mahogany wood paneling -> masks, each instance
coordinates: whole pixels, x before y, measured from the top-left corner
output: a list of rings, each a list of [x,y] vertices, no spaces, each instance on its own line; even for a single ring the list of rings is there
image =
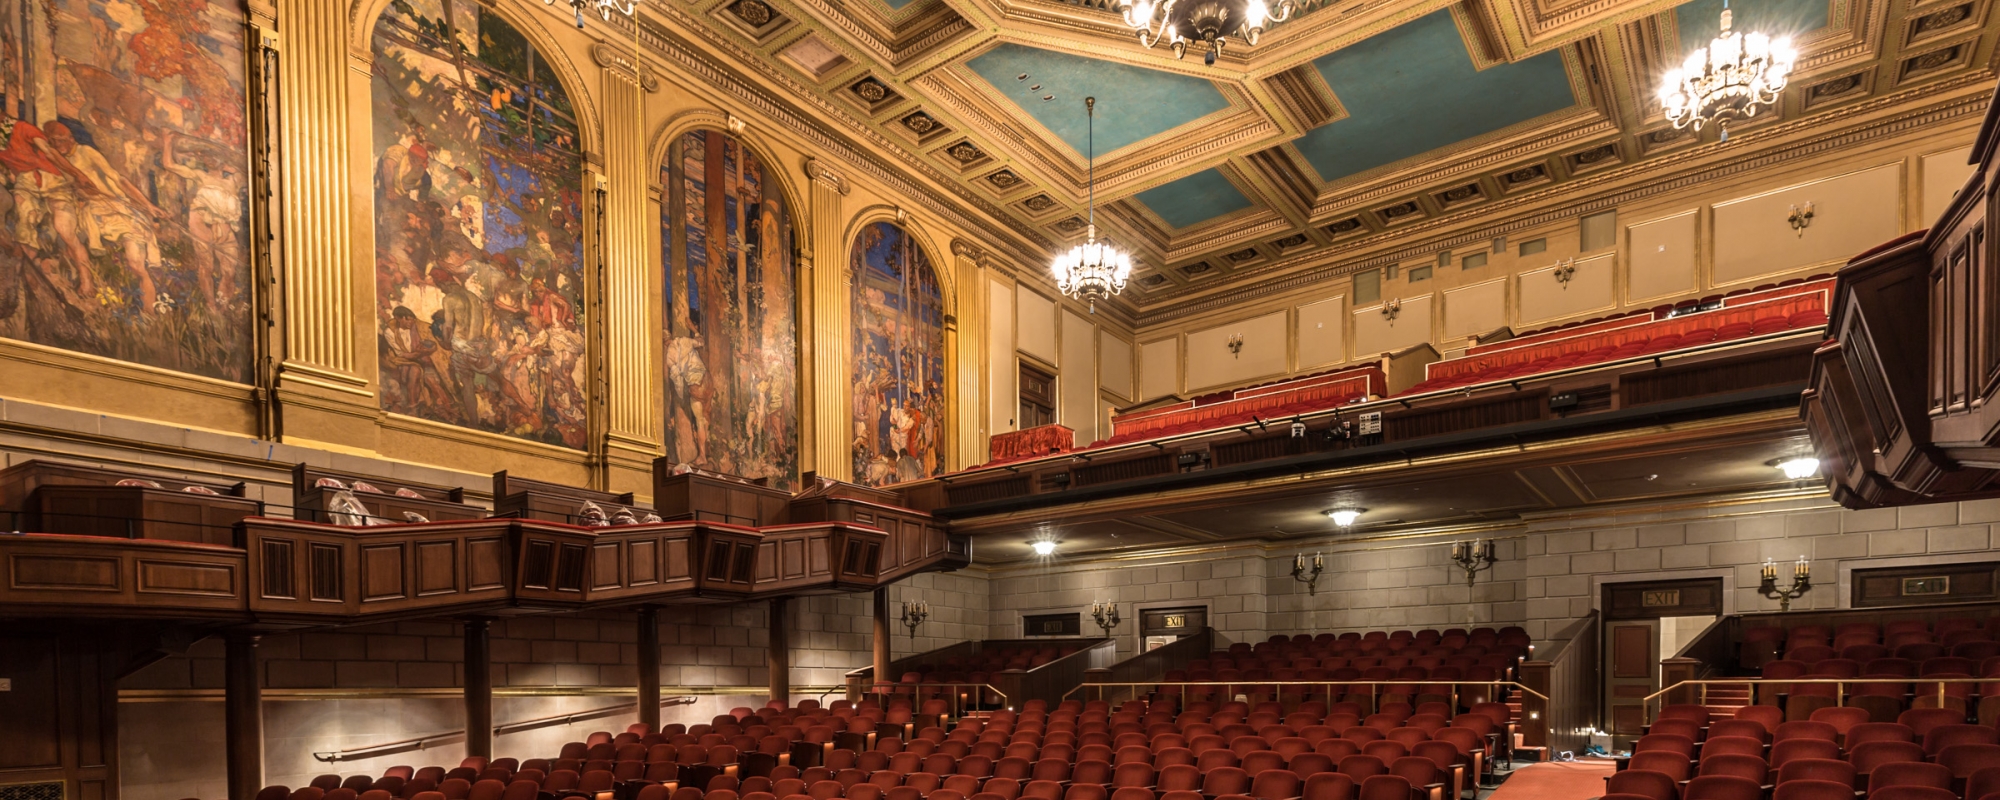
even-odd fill
[[[648,510],[637,503],[633,493],[618,494],[574,487],[511,476],[504,470],[492,474],[495,516],[509,516],[546,521],[580,524],[580,511],[585,501],[596,503],[609,518],[621,510],[631,511],[636,519],[643,519]]]
[[[2000,561],[1985,562],[1910,566],[1855,570],[1851,577],[1851,605],[1857,608],[1926,605],[1948,602],[2000,601]]]

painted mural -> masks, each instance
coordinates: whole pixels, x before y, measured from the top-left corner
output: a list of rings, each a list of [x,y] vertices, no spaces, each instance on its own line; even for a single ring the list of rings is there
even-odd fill
[[[665,317],[665,448],[677,467],[768,479],[775,488],[795,487],[799,439],[798,422],[796,296],[791,219],[777,181],[755,155],[734,138],[716,131],[696,131],[679,138],[662,169],[662,186],[670,187],[662,218]]]
[[[0,198],[0,336],[226,380],[249,381],[251,363],[243,14],[240,5],[202,0],[0,0],[0,105],[4,105],[6,141],[0,155],[8,190]]]
[[[514,26],[471,0],[393,0],[374,28],[372,77],[377,290],[382,406],[389,411],[581,450],[586,444],[586,397],[581,214],[582,157],[572,105],[549,64]]]
[[[872,486],[922,479],[944,472],[945,367],[943,294],[936,275],[923,250],[897,224],[880,222],[862,228],[851,251],[853,351],[854,476],[857,482]]]

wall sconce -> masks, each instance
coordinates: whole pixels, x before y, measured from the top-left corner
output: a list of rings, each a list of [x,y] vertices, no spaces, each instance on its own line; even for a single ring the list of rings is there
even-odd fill
[[[1552,273],[1556,281],[1560,284],[1562,289],[1566,291],[1568,285],[1571,281],[1576,270],[1575,258],[1558,260],[1556,267]]]
[[[1761,568],[1760,581],[1760,593],[1769,598],[1778,599],[1781,605],[1780,611],[1789,611],[1790,601],[1808,592],[1812,587],[1810,581],[1810,564],[1802,554],[1794,564],[1793,580],[1790,586],[1782,589],[1776,585],[1777,569],[1773,560],[1767,559]]]
[[[1290,574],[1293,580],[1307,584],[1309,595],[1316,595],[1316,583],[1324,569],[1324,563],[1323,556],[1316,553],[1311,559],[1309,569],[1307,559],[1302,553],[1296,556]]]
[[[1240,352],[1243,346],[1243,336],[1239,333],[1234,333],[1226,340],[1226,346],[1234,357],[1240,357]]]
[[[1802,208],[1798,205],[1791,205],[1788,220],[1790,226],[1801,239],[1803,232],[1810,224],[1815,215],[1814,205],[1811,201],[1807,201]]]
[[[905,601],[902,606],[901,621],[910,631],[910,639],[914,639],[917,630],[928,618],[930,614],[927,602],[919,601],[915,602]]]
[[[1302,420],[1296,419],[1290,424],[1290,430],[1291,438],[1297,439],[1305,437],[1307,432],[1307,426]]]
[[[1479,572],[1491,569],[1497,561],[1494,542],[1490,539],[1453,543],[1451,557],[1454,563],[1466,573],[1468,589],[1472,587]]]
[[[1109,637],[1113,628],[1120,624],[1121,620],[1117,604],[1113,602],[1108,603],[1099,601],[1093,603],[1091,614],[1097,626],[1103,630],[1105,635]]]
[[[1400,299],[1394,299],[1384,303],[1380,310],[1380,312],[1388,322],[1392,324],[1397,318],[1400,312]]]

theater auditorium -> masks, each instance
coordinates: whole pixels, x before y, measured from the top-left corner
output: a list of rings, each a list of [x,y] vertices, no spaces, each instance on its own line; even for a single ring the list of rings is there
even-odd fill
[[[1979,0],[0,0],[0,800],[2000,800],[2000,229],[2000,7]]]

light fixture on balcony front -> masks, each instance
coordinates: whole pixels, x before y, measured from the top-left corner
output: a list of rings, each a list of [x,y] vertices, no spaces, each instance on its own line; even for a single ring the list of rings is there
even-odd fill
[[[1367,510],[1363,508],[1353,507],[1342,507],[1324,512],[1338,526],[1344,528],[1350,527],[1357,521],[1359,516]]]
[[[1789,480],[1804,480],[1813,476],[1818,470],[1819,462],[1817,458],[1805,455],[1773,460],[1769,465],[1779,469]]]
[[[1036,555],[1045,557],[1054,554],[1056,547],[1056,542],[1049,540],[1040,540],[1033,542],[1032,547],[1033,551]]]

